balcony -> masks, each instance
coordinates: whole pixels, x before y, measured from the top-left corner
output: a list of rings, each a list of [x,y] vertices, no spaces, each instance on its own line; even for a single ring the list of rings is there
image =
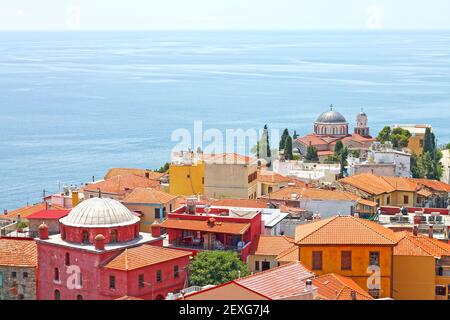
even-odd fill
[[[172,243],[168,245],[172,247],[193,250],[219,250],[240,252],[247,246],[248,242],[246,245],[242,246],[223,245],[222,243],[217,243],[209,245],[205,245],[205,243],[203,242],[197,242],[199,243],[177,240]]]

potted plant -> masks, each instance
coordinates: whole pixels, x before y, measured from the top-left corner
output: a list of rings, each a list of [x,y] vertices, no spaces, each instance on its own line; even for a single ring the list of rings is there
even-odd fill
[[[17,226],[17,232],[19,233],[23,233],[23,230],[28,227],[28,224],[26,222],[22,221],[23,222],[19,222]]]

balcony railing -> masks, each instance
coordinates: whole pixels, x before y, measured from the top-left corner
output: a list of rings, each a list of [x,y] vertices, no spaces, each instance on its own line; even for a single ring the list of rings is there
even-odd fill
[[[214,245],[206,246],[205,247],[203,243],[195,244],[191,244],[183,242],[178,241],[174,241],[176,242],[170,244],[173,246],[179,248],[189,249],[196,250],[219,250],[230,251],[234,251],[238,252],[242,250],[242,248],[238,248],[237,246],[233,246],[227,245],[228,246],[220,245]]]

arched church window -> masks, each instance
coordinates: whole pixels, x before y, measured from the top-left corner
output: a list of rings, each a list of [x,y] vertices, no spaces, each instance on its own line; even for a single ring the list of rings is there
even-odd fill
[[[112,243],[116,243],[117,241],[117,230],[113,229],[115,230],[111,230],[110,238],[110,242]]]
[[[59,290],[55,290],[54,293],[54,300],[61,300],[60,290],[59,292]]]
[[[82,235],[82,241],[84,244],[88,244],[90,243],[89,238],[89,232],[87,230],[83,230]]]

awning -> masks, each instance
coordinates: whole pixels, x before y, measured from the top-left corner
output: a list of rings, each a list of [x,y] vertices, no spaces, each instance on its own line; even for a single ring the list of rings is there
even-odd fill
[[[160,228],[173,229],[195,231],[201,231],[215,233],[219,233],[241,235],[245,233],[250,227],[250,223],[240,223],[228,222],[216,221],[213,223],[207,221],[191,220],[173,219],[169,219],[164,221],[160,224]]]

